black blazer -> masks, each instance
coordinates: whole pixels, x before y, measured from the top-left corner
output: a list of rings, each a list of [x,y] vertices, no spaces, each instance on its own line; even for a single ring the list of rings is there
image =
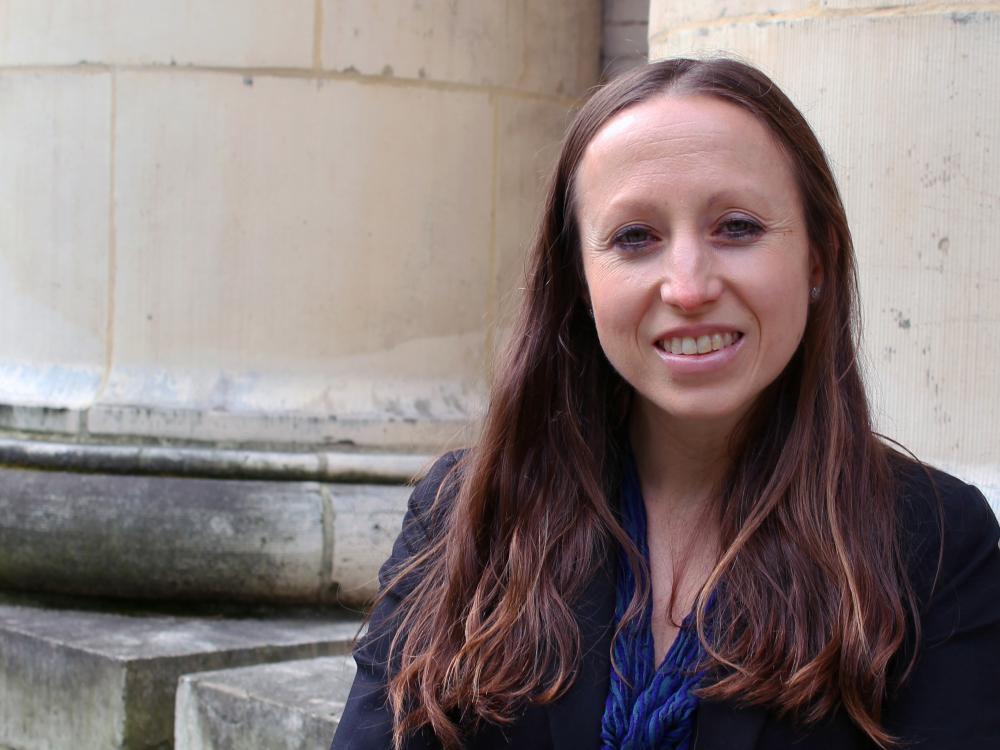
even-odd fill
[[[1000,750],[1000,527],[980,491],[947,474],[931,470],[944,515],[937,515],[938,499],[925,471],[901,460],[896,472],[901,484],[900,511],[911,577],[924,611],[918,660],[908,681],[890,693],[883,716],[885,728],[908,743],[904,747],[926,750]],[[600,750],[600,726],[609,682],[609,651],[614,612],[616,559],[607,559],[574,609],[581,629],[582,663],[577,679],[560,699],[547,706],[530,706],[508,727],[487,726],[471,739],[469,747],[553,750]],[[877,747],[840,711],[822,724],[804,729],[761,708],[703,700],[697,708],[695,750],[834,750]],[[358,672],[330,750],[380,750],[391,747],[391,716],[385,705],[386,657],[395,608],[411,586],[404,585],[387,596],[371,615],[369,633],[355,651]],[[427,512],[445,475],[458,459],[454,453],[440,459],[413,491],[403,529],[379,577],[384,587],[388,575],[420,548],[439,525]],[[425,731],[408,740],[405,750],[430,750],[441,746]],[[935,587],[939,549],[944,551]]]

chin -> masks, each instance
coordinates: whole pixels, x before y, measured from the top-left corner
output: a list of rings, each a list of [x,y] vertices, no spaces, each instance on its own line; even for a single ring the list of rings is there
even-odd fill
[[[728,398],[722,394],[700,394],[689,399],[652,399],[645,397],[641,398],[649,417],[695,428],[700,427],[711,427],[732,430],[750,409],[756,399],[740,399]]]

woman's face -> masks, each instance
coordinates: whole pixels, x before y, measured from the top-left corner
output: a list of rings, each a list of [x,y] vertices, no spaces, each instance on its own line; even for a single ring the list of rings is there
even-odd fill
[[[674,423],[715,422],[730,430],[765,388],[776,379],[796,351],[805,329],[810,286],[819,283],[819,272],[811,257],[803,211],[791,166],[764,125],[739,107],[711,97],[663,95],[625,110],[609,121],[588,145],[576,176],[575,203],[581,239],[583,268],[600,343],[611,364],[637,392],[637,406],[648,416]]]

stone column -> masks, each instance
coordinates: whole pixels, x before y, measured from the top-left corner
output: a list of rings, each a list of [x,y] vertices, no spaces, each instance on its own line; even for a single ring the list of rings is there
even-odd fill
[[[365,446],[436,449],[472,421],[480,408],[500,311],[515,288],[539,203],[542,174],[554,156],[569,108],[599,76],[600,4],[595,0],[513,3],[374,3],[364,0],[236,0],[190,3],[119,0],[5,0],[0,6],[0,197],[7,217],[0,225],[0,415],[3,427],[94,441],[145,439],[305,446],[347,442]]]
[[[720,52],[739,55],[771,74],[805,113],[826,148],[843,191],[859,258],[865,328],[864,352],[881,431],[903,443],[921,457],[978,484],[1000,513],[1000,426],[995,405],[1000,387],[1000,263],[995,228],[1000,211],[1000,6],[993,2],[947,3],[895,0],[886,4],[860,0],[694,1],[652,0],[650,14],[651,58]]]
[[[311,601],[369,596],[405,506],[405,483],[442,445],[467,441],[484,399],[494,352],[516,290],[544,188],[570,110],[600,75],[601,4],[596,0],[382,3],[357,0],[223,0],[184,3],[153,0],[0,0],[0,401],[0,464],[88,472],[84,481],[72,473],[0,470],[0,586],[123,596]]]

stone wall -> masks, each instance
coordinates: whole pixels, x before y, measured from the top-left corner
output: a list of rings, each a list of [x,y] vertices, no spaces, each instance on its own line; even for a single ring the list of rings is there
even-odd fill
[[[882,432],[903,442],[920,456],[978,484],[1000,512],[1000,426],[995,405],[1000,383],[1000,262],[994,228],[1000,212],[1000,5],[994,2],[946,3],[900,0],[880,4],[865,0],[741,0],[734,2],[652,0],[650,11],[650,57],[724,52],[741,56],[768,71],[806,114],[826,148],[843,192],[859,258],[863,305],[865,362]]]
[[[602,76],[607,79],[647,61],[648,57],[648,28],[649,0],[604,0],[603,7],[604,12],[602,44]]]
[[[372,2],[365,0],[224,0],[190,3],[127,0],[0,0],[0,197],[6,216],[0,232],[0,427],[103,441],[142,438],[208,442],[438,446],[454,436],[478,411],[503,315],[514,293],[539,204],[542,176],[553,159],[570,107],[598,78],[602,6],[595,0],[532,0],[526,3]]]

